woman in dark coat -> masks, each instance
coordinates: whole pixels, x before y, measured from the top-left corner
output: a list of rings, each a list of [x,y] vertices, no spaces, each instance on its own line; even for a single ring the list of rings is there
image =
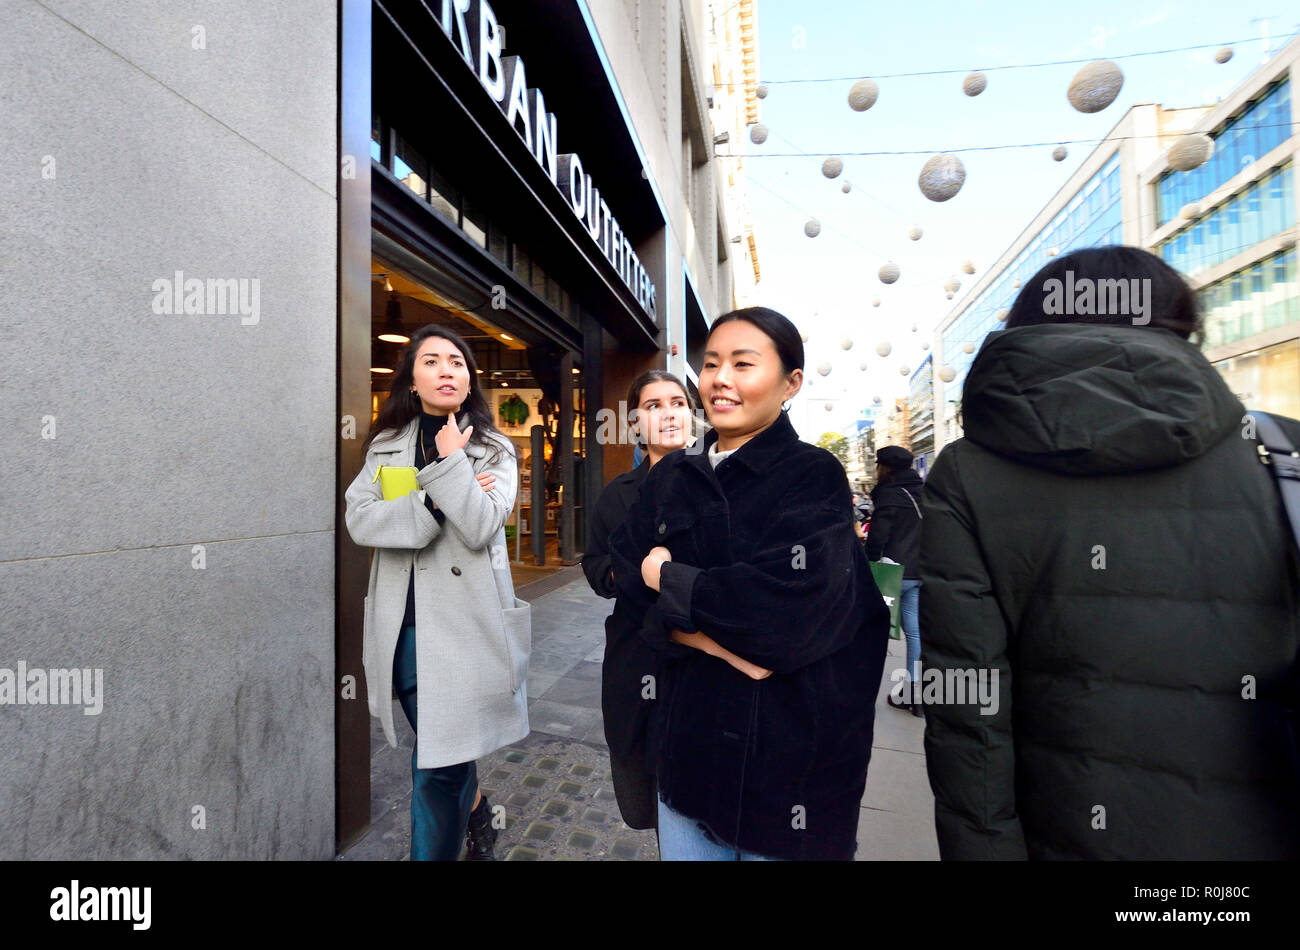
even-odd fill
[[[1276,487],[1257,457],[1244,408],[1188,336],[1200,329],[1194,293],[1165,262],[1138,248],[1110,247],[1078,251],[1049,263],[1020,292],[1003,331],[989,334],[971,369],[962,395],[965,436],[939,453],[922,494],[921,606],[927,711],[926,753],[943,858],[1282,859],[1300,857],[1300,797],[1288,753],[1287,695],[1300,644],[1300,590]],[[998,671],[995,704],[932,703],[930,676],[968,669]],[[1091,293],[1088,316],[1061,316],[1060,290]],[[1099,308],[1097,297],[1124,280],[1130,306]],[[1300,423],[1279,419],[1289,436],[1300,445]]]
[[[903,567],[899,615],[906,644],[906,684],[918,683],[920,679],[919,591],[920,508],[919,499],[924,482],[912,466],[914,457],[910,451],[896,444],[879,448],[876,455],[877,484],[871,494],[873,514],[865,548],[868,561],[879,561],[886,558]],[[906,686],[900,699],[892,689],[888,699],[889,705],[909,710],[916,717],[923,716],[919,702],[914,701],[912,690]]]
[[[854,530],[847,477],[833,454],[799,440],[781,405],[801,389],[803,352],[797,329],[784,316],[765,308],[750,308],[719,316],[709,336],[699,386],[713,428],[699,444],[670,454],[647,475],[638,499],[609,542],[618,594],[648,614],[641,634],[666,657],[658,692],[662,730],[658,761],[660,854],[664,860],[852,859],[890,620]]]
[[[645,615],[625,598],[619,598],[605,623],[606,643],[602,673],[602,713],[616,799],[624,822],[633,829],[648,829],[656,826],[657,812],[654,771],[646,736],[655,700],[654,684],[659,674],[658,654],[638,634]],[[604,598],[617,597],[607,545],[611,533],[624,521],[649,470],[671,451],[685,446],[692,430],[694,407],[682,381],[665,370],[651,370],[635,378],[628,392],[629,421],[634,425],[636,442],[647,449],[645,459],[631,471],[615,477],[602,492],[595,507],[588,546],[581,563],[592,590]]]

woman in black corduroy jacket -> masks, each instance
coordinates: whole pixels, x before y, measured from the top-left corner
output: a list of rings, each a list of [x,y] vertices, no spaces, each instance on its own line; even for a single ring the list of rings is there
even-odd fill
[[[852,859],[890,619],[854,530],[847,478],[837,459],[825,450],[800,441],[781,406],[801,388],[803,353],[798,331],[784,316],[763,307],[719,316],[710,335],[698,386],[713,428],[696,446],[671,453],[649,472],[636,503],[609,543],[618,592],[648,614],[641,634],[666,656],[659,695],[662,740],[658,760],[660,853],[665,860]]]

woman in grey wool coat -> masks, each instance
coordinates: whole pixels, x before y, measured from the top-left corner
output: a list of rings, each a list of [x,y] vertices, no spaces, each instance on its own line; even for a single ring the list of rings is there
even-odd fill
[[[417,737],[413,757],[412,860],[455,860],[469,826],[471,857],[491,858],[491,814],[485,798],[472,810],[478,795],[474,760],[528,735],[525,683],[531,636],[529,605],[515,597],[505,545],[504,523],[514,504],[518,472],[512,443],[494,427],[469,347],[451,330],[430,324],[418,330],[404,350],[387,399],[367,441],[364,466],[346,492],[345,526],[356,543],[375,548],[364,612],[363,661],[371,714],[379,718],[390,745],[397,746],[391,707],[394,691]],[[378,476],[379,466],[414,466],[419,489],[384,501]]]

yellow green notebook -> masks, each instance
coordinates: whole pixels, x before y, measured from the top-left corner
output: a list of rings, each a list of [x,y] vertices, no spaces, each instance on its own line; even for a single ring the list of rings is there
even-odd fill
[[[402,497],[411,492],[419,490],[417,475],[418,470],[414,467],[408,466],[396,466],[380,465],[376,473],[376,479],[380,481],[382,495],[385,500],[391,500]]]

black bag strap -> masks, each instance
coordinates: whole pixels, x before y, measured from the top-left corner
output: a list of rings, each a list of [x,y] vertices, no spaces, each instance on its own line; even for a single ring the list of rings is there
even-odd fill
[[[1248,416],[1254,420],[1259,461],[1269,469],[1278,490],[1286,517],[1290,524],[1293,546],[1293,567],[1300,566],[1300,454],[1278,424],[1269,414],[1259,411],[1249,411]],[[1284,725],[1287,731],[1288,754],[1293,772],[1300,781],[1300,654],[1292,670],[1290,689],[1291,694],[1284,713]]]
[[[1290,524],[1293,541],[1300,551],[1300,453],[1271,415],[1260,411],[1249,411],[1248,416],[1254,420],[1257,440],[1257,451],[1260,462],[1269,469],[1280,495],[1284,511]]]

